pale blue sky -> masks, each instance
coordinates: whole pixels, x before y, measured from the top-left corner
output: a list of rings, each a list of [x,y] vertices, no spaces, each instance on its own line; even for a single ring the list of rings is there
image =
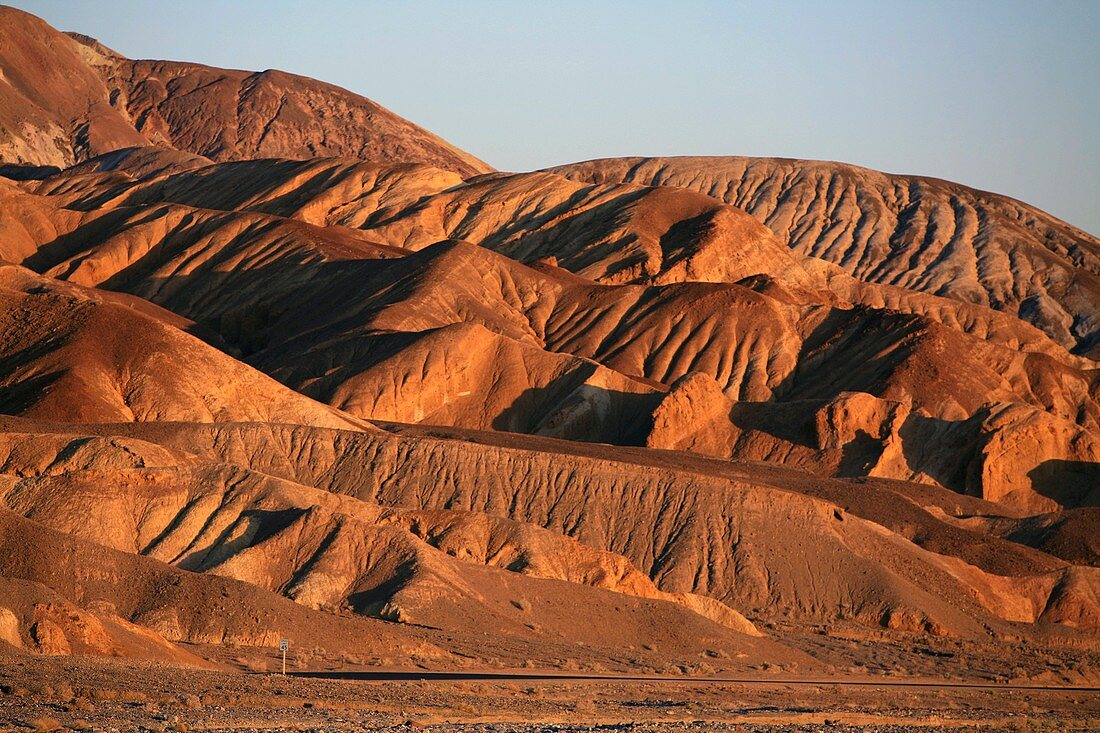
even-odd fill
[[[892,172],[938,176],[1023,199],[1098,235],[1100,228],[1100,0],[994,0],[826,2],[454,2],[157,2],[129,0],[15,0],[13,4],[36,14],[60,29],[86,32],[129,57],[179,59],[244,69],[277,68],[322,79],[364,94],[502,169],[522,170],[603,156],[695,154],[769,155],[846,161]]]

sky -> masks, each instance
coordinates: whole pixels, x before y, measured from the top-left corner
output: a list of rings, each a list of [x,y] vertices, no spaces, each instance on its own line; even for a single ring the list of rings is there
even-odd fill
[[[935,176],[1019,198],[1100,236],[1100,0],[929,0],[717,2],[703,1],[414,2],[207,0],[8,0],[62,30],[85,32],[130,58],[175,59],[249,70],[276,68],[332,82],[368,97],[503,170],[525,170],[593,158],[632,155],[752,155],[837,160],[891,172]]]

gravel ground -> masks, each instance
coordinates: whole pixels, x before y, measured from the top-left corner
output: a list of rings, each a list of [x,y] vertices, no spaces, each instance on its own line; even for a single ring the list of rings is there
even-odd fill
[[[207,672],[120,661],[83,658],[19,657],[0,658],[0,731],[54,730],[131,731],[373,731],[390,730],[527,732],[536,731],[882,731],[985,730],[1029,731],[1100,730],[1100,693],[1075,690],[1037,691],[956,688],[854,687],[838,684],[791,685],[778,680],[761,684],[685,682],[442,680],[420,681],[354,681],[301,679],[232,672]]]

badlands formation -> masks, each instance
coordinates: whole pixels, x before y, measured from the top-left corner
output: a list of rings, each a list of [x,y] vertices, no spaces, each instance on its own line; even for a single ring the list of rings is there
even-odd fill
[[[60,33],[27,13],[0,7],[0,653],[20,659],[57,655],[117,657],[198,668],[268,670],[279,638],[290,638],[298,671],[402,667],[694,674],[886,674],[1095,685],[1100,624],[1100,240],[1025,204],[957,184],[813,161],[739,158],[608,159],[525,173],[503,173],[359,95],[290,73],[229,71],[189,63],[129,60],[87,36]]]

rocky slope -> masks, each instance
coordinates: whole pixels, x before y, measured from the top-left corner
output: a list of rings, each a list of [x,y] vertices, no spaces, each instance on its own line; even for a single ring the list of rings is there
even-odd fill
[[[396,523],[457,557],[553,577],[602,578],[620,591],[649,593],[647,583],[619,566],[613,573],[578,571],[609,551],[624,556],[666,593],[706,595],[757,617],[812,621],[847,619],[951,635],[978,635],[985,623],[1056,621],[1091,627],[1096,611],[1091,600],[1095,569],[1074,566],[1032,549],[958,526],[972,512],[1002,513],[994,504],[953,506],[950,492],[930,493],[917,502],[885,485],[868,488],[844,482],[826,482],[796,472],[711,461],[683,454],[609,448],[543,439],[466,434],[442,437],[400,429],[395,432],[354,433],[261,424],[213,426],[138,424],[99,430],[106,447],[83,451],[76,460],[59,462],[73,436],[54,428],[18,423],[10,426],[4,471],[23,476],[8,493],[8,506],[74,532],[105,532],[127,546],[180,562],[204,542],[189,539],[198,528],[207,536],[245,537],[243,554],[225,565],[285,577],[300,562],[327,580],[323,587],[348,588],[330,564],[336,557],[353,579],[356,551],[340,550],[314,569],[308,537],[326,527],[326,505],[378,522],[378,505],[399,507]],[[138,470],[110,502],[80,500],[81,493],[100,483],[87,461],[108,460],[114,475],[126,475],[109,455],[125,446],[124,458],[156,446],[190,458],[175,463],[238,465],[232,480],[207,472],[201,480],[178,473],[157,480],[156,471]],[[533,547],[549,547],[537,532],[517,564],[515,551],[491,542],[493,521],[437,512],[443,508],[529,522],[575,538],[577,551],[536,552]],[[102,503],[105,518],[142,516],[146,529],[74,527],[72,507]],[[273,514],[266,532],[254,517],[245,533],[236,512],[253,505]],[[282,489],[266,475],[358,500],[310,496],[309,489]],[[308,503],[311,512],[278,515],[277,507],[289,500]],[[221,500],[219,485],[269,498]],[[162,497],[152,510],[130,506],[154,487]],[[255,581],[294,593],[297,585],[249,575]],[[214,496],[207,500],[166,498],[181,490]],[[269,561],[292,548],[297,560]],[[359,547],[372,534],[355,532]],[[378,558],[375,573],[391,567]],[[214,551],[215,563],[224,560],[225,550]],[[590,560],[582,545],[599,551]],[[341,532],[329,541],[342,548]],[[190,518],[175,518],[181,507]],[[428,512],[408,514],[411,506]]]
[[[391,509],[338,493],[331,493],[144,440],[118,435],[79,434],[19,420],[3,437],[3,504],[22,515],[81,540],[164,561],[193,572],[228,577],[283,594],[308,607],[340,613],[348,612],[455,632],[478,630],[529,641],[542,635],[561,640],[600,640],[603,648],[625,648],[647,630],[669,622],[686,634],[704,634],[690,644],[722,643],[762,653],[771,648],[752,624],[717,600],[682,591],[664,592],[623,557],[593,548],[544,529],[486,514],[457,511]],[[189,605],[182,591],[150,608],[148,601],[129,602],[123,619],[152,629],[172,640],[199,641],[198,631],[184,631],[204,619]],[[72,596],[72,579],[66,585],[23,569],[15,576],[35,578]],[[571,610],[580,607],[590,610],[592,623],[578,625]],[[77,582],[88,572],[102,585],[102,568],[78,573]],[[92,553],[92,545],[83,545],[80,553]],[[76,595],[87,606],[87,593]]]
[[[695,190],[745,210],[772,230],[796,252],[833,262],[861,281],[891,285],[991,307],[1036,325],[1062,346],[1080,353],[1097,355],[1100,338],[1100,240],[1020,201],[936,179],[888,174],[838,163],[767,158],[683,158],[629,158],[600,160],[550,169],[580,182],[603,184],[618,182]]]
[[[496,617],[470,626],[440,630],[418,625],[388,622],[358,614],[317,611],[252,585],[215,574],[187,572],[149,558],[118,551],[64,534],[0,509],[0,643],[14,650],[50,655],[72,654],[153,659],[175,665],[210,667],[225,663],[208,661],[194,652],[219,647],[246,653],[249,647],[275,647],[280,637],[291,639],[294,664],[331,664],[338,659],[361,659],[375,664],[412,659],[432,665],[460,666],[488,658],[515,668],[529,661],[550,667],[582,644],[591,648],[580,653],[586,664],[627,667],[627,660],[660,667],[667,658],[699,659],[705,649],[724,649],[731,670],[775,659],[811,667],[816,663],[805,654],[770,641],[732,631],[672,604],[595,590],[583,591],[570,584],[531,580],[500,586],[504,598],[494,598]],[[557,607],[537,606],[525,599],[548,596],[604,612],[574,619]],[[642,627],[660,653],[628,649]],[[490,575],[498,584],[512,577],[500,571]],[[540,622],[549,624],[544,634],[530,630]]]
[[[62,34],[34,16],[9,7],[0,7],[0,125],[0,157],[6,163],[64,167],[97,155],[136,145],[160,144],[223,161],[266,156],[303,157],[333,154],[372,160],[426,163],[467,175],[489,171],[488,165],[366,98],[329,84],[275,70],[252,72],[221,69],[195,64],[127,59],[86,36]]]
[[[1039,511],[1090,503],[1098,450],[1098,380],[1093,361],[1067,352],[1036,329],[991,309],[887,286],[864,284],[804,257],[805,267],[766,253],[768,238],[698,235],[695,213],[674,196],[641,206],[624,203],[660,190],[606,187],[597,195],[550,175],[537,178],[541,199],[527,200],[531,177],[496,176],[467,184],[425,167],[384,168],[335,160],[300,163],[276,160],[177,168],[171,156],[144,175],[127,172],[125,159],[107,171],[73,171],[12,192],[10,258],[59,279],[132,293],[192,319],[253,365],[303,393],[365,418],[529,432],[581,440],[693,450],[711,455],[784,462],[831,475],[871,475],[931,482]],[[576,261],[544,259],[564,241],[582,256],[635,256],[609,240],[653,246],[656,273],[598,282],[562,268]],[[675,245],[691,256],[718,246],[728,267],[708,283],[692,280],[662,248],[673,230],[689,233]],[[530,268],[490,249],[511,251],[499,231],[524,244],[531,230]],[[476,189],[477,205],[453,215],[465,225],[431,227],[447,218],[452,201]],[[453,231],[482,241],[424,242]],[[128,155],[147,168],[158,153]],[[711,202],[706,217],[733,209]],[[413,214],[399,202],[417,200]]]
[[[215,645],[268,645],[285,631],[329,665],[341,656],[444,666],[541,664],[690,669],[701,657],[729,670],[780,662],[812,669],[851,638],[968,645],[1038,644],[1095,651],[1100,622],[1096,505],[1100,504],[1100,371],[1096,357],[1097,240],[1021,203],[940,181],[893,176],[833,164],[747,159],[609,159],[533,173],[500,173],[353,93],[276,71],[253,74],[186,63],[128,60],[89,38],[61,34],[18,10],[0,12],[0,214],[0,651],[143,656],[179,664],[225,663]]]
[[[47,280],[12,265],[0,265],[0,347],[5,355],[5,371],[0,380],[0,405],[5,413],[72,422],[270,420],[333,427],[356,428],[364,424],[294,392],[184,332],[190,323],[141,300]]]

